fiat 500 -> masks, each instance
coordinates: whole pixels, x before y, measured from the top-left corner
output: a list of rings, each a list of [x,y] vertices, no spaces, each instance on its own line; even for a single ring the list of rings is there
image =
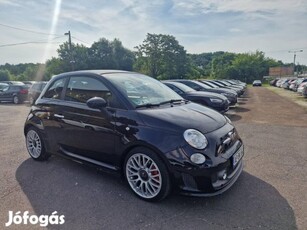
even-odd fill
[[[25,122],[24,131],[27,149],[30,155],[34,160],[43,161],[48,159],[51,154],[57,154],[81,163],[90,164],[105,170],[121,174],[133,192],[139,197],[148,201],[160,201],[173,191],[178,191],[183,194],[198,196],[210,196],[220,194],[232,186],[242,172],[243,165],[242,158],[244,151],[242,141],[232,123],[228,118],[213,110],[198,104],[185,100],[162,83],[150,77],[137,73],[113,70],[94,70],[92,71],[79,71],[66,73],[55,76],[51,79],[33,106]]]

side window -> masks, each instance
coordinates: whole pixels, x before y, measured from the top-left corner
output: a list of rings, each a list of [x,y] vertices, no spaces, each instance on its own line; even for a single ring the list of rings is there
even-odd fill
[[[168,87],[169,87],[178,94],[181,95],[184,93],[179,89],[176,87],[172,85],[168,85]]]
[[[45,93],[43,97],[44,98],[60,99],[64,86],[65,82],[66,79],[64,77],[63,79],[59,79],[53,82],[53,83],[48,89]]]
[[[86,103],[90,98],[96,97],[100,97],[106,100],[109,104],[109,106],[114,107],[119,107],[118,102],[107,87],[100,81],[94,78],[90,77],[81,76],[77,76],[75,77],[71,77],[68,84],[65,95],[65,100],[70,101],[82,103]]]

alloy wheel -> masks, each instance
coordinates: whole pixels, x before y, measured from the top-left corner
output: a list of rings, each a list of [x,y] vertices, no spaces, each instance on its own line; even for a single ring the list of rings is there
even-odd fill
[[[156,197],[159,193],[162,187],[162,176],[160,171],[157,165],[152,158],[142,153],[136,153],[131,156],[127,161],[126,166],[126,174],[127,180],[130,186],[136,194],[143,198],[149,199]]]
[[[18,104],[19,102],[19,98],[16,96],[13,97],[13,102],[14,104]]]
[[[40,138],[37,132],[36,131],[31,129],[27,134],[26,139],[26,141],[27,149],[29,153],[33,158],[37,158],[40,157],[42,150],[42,143]]]

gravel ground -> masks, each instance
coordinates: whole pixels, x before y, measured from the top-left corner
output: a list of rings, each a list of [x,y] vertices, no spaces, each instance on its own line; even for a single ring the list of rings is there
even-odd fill
[[[236,126],[245,144],[245,166],[244,171],[237,182],[232,188],[222,195],[210,198],[197,198],[174,195],[162,202],[153,204],[142,201],[135,197],[125,184],[115,177],[58,157],[52,157],[49,161],[41,163],[31,160],[26,151],[23,134],[23,125],[30,107],[26,105],[20,105],[0,104],[0,157],[0,229],[5,229],[4,224],[8,219],[8,211],[28,211],[32,214],[41,215],[49,215],[56,210],[59,215],[65,215],[65,225],[50,226],[46,229],[185,229],[303,229],[307,229],[307,149],[306,137],[307,133],[307,116],[306,111],[297,105],[264,88],[249,88],[247,94],[239,100],[238,106],[229,111],[229,116]],[[43,229],[38,226],[26,225],[14,225],[9,229]]]

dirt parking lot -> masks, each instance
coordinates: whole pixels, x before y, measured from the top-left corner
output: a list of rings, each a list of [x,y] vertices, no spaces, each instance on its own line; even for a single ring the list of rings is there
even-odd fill
[[[249,88],[245,96],[239,100],[238,106],[229,111],[229,116],[236,126],[245,144],[245,166],[244,171],[235,185],[228,191],[222,195],[210,198],[197,198],[173,195],[161,203],[147,203],[136,198],[124,183],[115,177],[58,157],[53,157],[47,162],[35,162],[29,158],[25,147],[23,133],[23,125],[30,107],[25,105],[0,104],[0,229],[5,229],[4,224],[8,221],[8,211],[28,211],[32,214],[41,215],[49,215],[56,210],[61,215],[65,215],[65,224],[58,226],[48,226],[47,229],[225,229],[299,229],[303,230],[307,229],[307,114],[305,110],[294,103],[264,88]],[[43,229],[38,226],[26,225],[20,226],[16,225],[8,229]]]

